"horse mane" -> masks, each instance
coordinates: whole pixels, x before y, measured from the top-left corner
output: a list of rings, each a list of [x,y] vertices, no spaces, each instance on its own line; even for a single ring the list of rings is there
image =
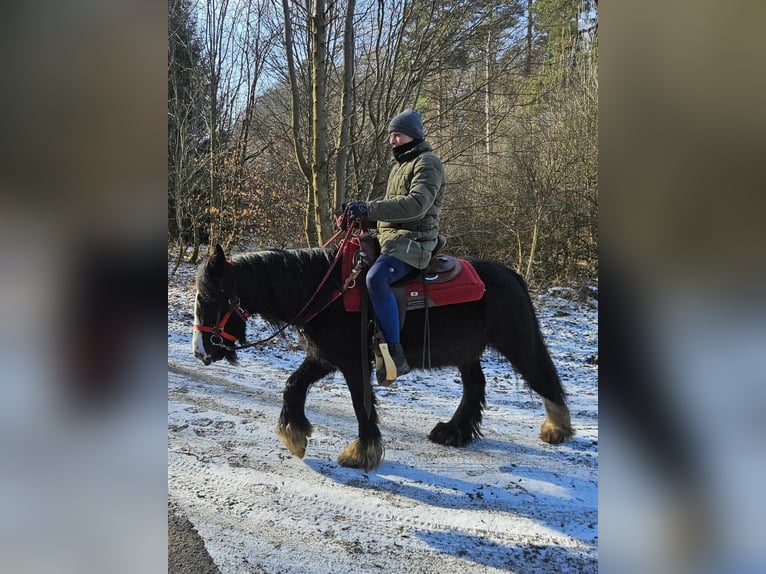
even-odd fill
[[[249,312],[257,314],[271,324],[279,326],[292,321],[316,291],[330,266],[338,250],[318,248],[298,249],[285,249],[273,248],[260,251],[242,254],[232,259],[239,296],[243,305]],[[341,287],[341,266],[339,261],[335,268],[308,311],[315,309],[328,300],[330,292]]]

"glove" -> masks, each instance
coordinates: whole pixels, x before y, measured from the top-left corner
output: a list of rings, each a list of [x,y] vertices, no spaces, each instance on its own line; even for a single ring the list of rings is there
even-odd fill
[[[347,209],[352,218],[359,220],[367,219],[368,211],[367,204],[363,201],[356,200],[351,202],[347,204]]]

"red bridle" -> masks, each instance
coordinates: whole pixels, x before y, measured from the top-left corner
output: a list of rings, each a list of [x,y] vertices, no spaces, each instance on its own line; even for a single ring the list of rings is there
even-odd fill
[[[237,341],[238,337],[226,332],[225,327],[231,315],[235,312],[246,322],[250,315],[250,313],[241,308],[239,298],[235,298],[228,301],[230,306],[228,310],[214,327],[210,327],[194,323],[194,329],[202,332],[211,333],[211,344],[224,347],[223,339],[233,342]]]

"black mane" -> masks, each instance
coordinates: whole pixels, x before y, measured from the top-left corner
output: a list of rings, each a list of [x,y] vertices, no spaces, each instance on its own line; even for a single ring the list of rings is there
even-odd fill
[[[238,293],[244,307],[247,311],[261,315],[266,321],[276,325],[291,323],[316,291],[335,257],[337,250],[315,248],[311,249],[271,249],[238,255],[232,259]],[[328,301],[331,293],[342,286],[341,273],[341,262],[338,263],[313,303],[304,315],[319,308]]]

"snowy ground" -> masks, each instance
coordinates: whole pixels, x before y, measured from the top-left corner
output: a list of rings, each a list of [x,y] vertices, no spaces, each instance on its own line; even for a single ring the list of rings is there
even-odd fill
[[[381,466],[372,473],[340,467],[334,459],[355,436],[357,428],[348,392],[340,375],[331,375],[312,386],[305,410],[315,429],[303,461],[292,456],[275,434],[284,381],[303,359],[292,335],[257,350],[240,351],[240,366],[220,362],[205,368],[192,357],[190,347],[194,292],[194,268],[185,264],[168,282],[168,487],[170,505],[192,522],[221,573],[480,572],[597,572],[598,549],[597,498],[598,463],[597,303],[572,301],[565,290],[555,290],[534,298],[545,337],[569,395],[575,437],[562,445],[550,446],[537,438],[545,414],[542,405],[503,359],[491,352],[482,359],[487,381],[487,403],[483,426],[485,438],[463,449],[431,444],[426,435],[438,421],[448,421],[458,404],[461,391],[457,369],[410,373],[388,389],[376,388],[386,456]],[[251,319],[248,335],[252,340],[268,332],[260,321]]]

